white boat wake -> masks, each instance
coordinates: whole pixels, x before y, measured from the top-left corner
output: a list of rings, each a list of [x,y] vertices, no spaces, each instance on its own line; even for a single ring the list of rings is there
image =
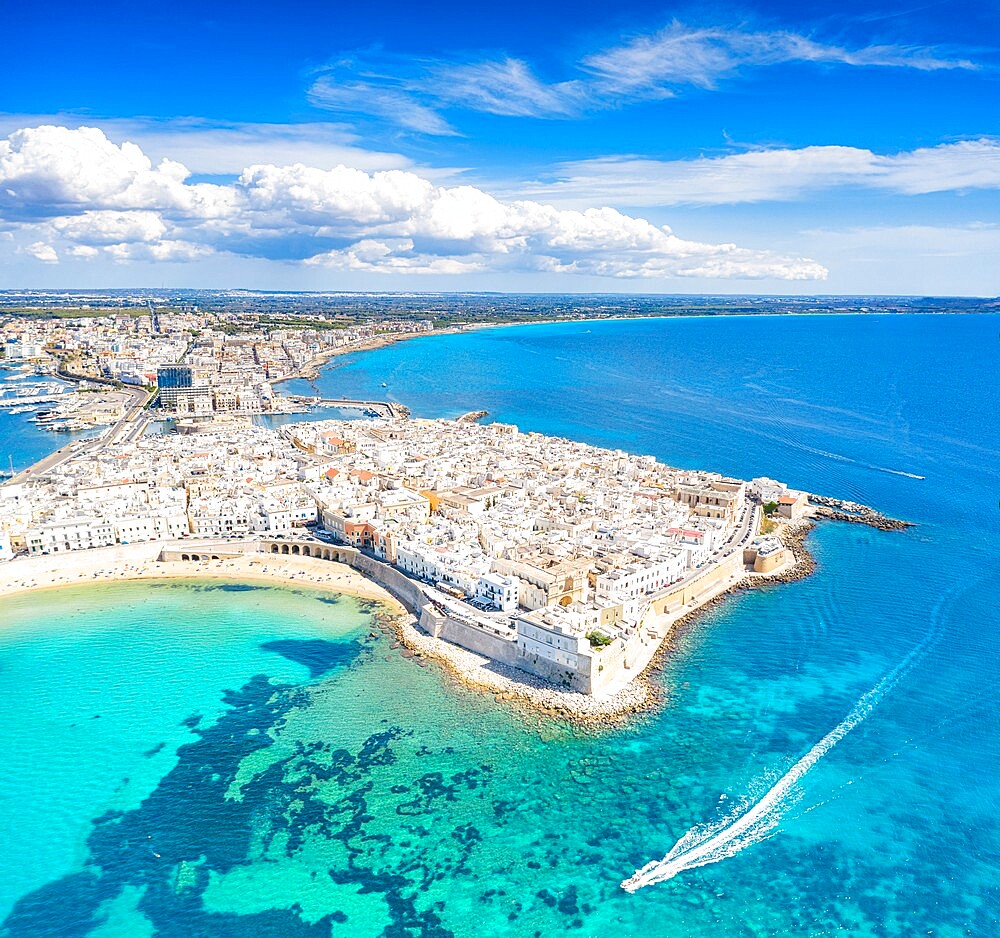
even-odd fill
[[[825,458],[841,462],[850,463],[870,470],[904,477],[919,480],[925,480],[925,476],[902,470],[887,467],[865,462],[848,456],[813,447],[786,437],[781,437],[782,442],[795,448]],[[767,438],[769,434],[758,434]]]
[[[726,816],[709,823],[698,825],[682,836],[663,859],[650,862],[620,884],[626,892],[633,893],[641,888],[669,880],[687,870],[714,863],[733,856],[747,847],[765,840],[774,832],[782,817],[797,799],[796,785],[811,768],[838,743],[869,716],[883,697],[917,662],[941,633],[939,625],[874,687],[862,696],[840,724],[821,739],[757,800],[748,799]]]

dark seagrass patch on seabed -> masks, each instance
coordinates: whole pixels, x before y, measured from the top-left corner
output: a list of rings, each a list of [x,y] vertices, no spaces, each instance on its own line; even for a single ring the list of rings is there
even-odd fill
[[[307,667],[310,672],[310,678],[315,678],[327,673],[335,668],[347,666],[357,658],[360,647],[354,642],[329,641],[317,639],[302,640],[294,639],[280,639],[264,643],[260,646],[263,650],[276,653],[289,660]]]
[[[127,811],[110,811],[93,820],[85,869],[49,883],[20,899],[0,929],[5,938],[84,935],[101,923],[109,903],[130,886],[139,894],[136,907],[159,935],[174,938],[263,934],[280,938],[327,938],[334,924],[352,925],[344,909],[332,908],[317,921],[304,920],[297,905],[241,915],[210,911],[202,900],[211,880],[258,861],[279,844],[284,854],[297,859],[308,841],[339,842],[344,849],[335,867],[315,872],[380,900],[391,925],[383,934],[447,938],[440,890],[432,901],[431,887],[444,877],[473,875],[468,863],[485,838],[461,802],[484,797],[492,776],[491,766],[477,764],[461,771],[412,773],[414,751],[401,761],[395,748],[403,744],[416,751],[409,729],[390,725],[349,749],[318,740],[293,740],[293,752],[279,757],[241,784],[241,797],[233,798],[230,789],[245,759],[280,740],[291,712],[311,705],[310,689],[275,683],[260,674],[238,690],[225,693],[226,711],[210,726],[195,718],[183,721],[197,738],[177,749],[177,763],[138,807]],[[324,649],[283,646],[280,652],[315,669],[331,663]],[[433,756],[454,761],[453,747],[441,747]],[[426,823],[415,823],[406,816],[420,814]],[[387,830],[385,817],[397,818]]]

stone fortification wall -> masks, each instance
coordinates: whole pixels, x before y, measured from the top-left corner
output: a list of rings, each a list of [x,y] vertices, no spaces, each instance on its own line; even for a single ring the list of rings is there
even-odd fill
[[[265,554],[281,557],[303,556],[343,563],[353,567],[387,589],[413,614],[419,617],[426,600],[418,585],[392,566],[365,555],[356,548],[344,545],[313,541],[295,541],[268,538],[260,541],[255,549]]]
[[[516,643],[512,640],[503,638],[449,616],[442,616],[438,637],[505,664],[518,667]]]
[[[666,592],[653,601],[654,611],[658,614],[678,612],[686,605],[730,577],[742,575],[743,569],[743,558],[741,552],[735,552],[722,563],[710,567],[700,575]]]
[[[353,567],[384,587],[406,607],[418,620],[422,628],[429,634],[506,664],[519,667],[515,642],[442,613],[435,609],[416,582],[391,565],[371,557],[350,546],[292,542],[279,539],[267,539],[260,542],[260,552],[285,556],[309,556],[344,563]]]
[[[236,559],[242,556],[249,550],[257,550],[255,545],[248,547],[244,542],[206,542],[193,541],[180,545],[174,545],[162,548],[158,556],[159,561],[198,561]]]
[[[594,685],[591,669],[591,658],[580,658],[576,669],[533,653],[518,645],[514,645],[515,658],[512,664],[519,669],[543,678],[555,685],[588,694],[593,693]]]
[[[552,684],[586,694],[593,694],[617,679],[639,655],[642,636],[637,636],[627,645],[614,644],[590,655],[579,655],[575,667],[556,662],[527,649],[514,640],[467,622],[434,605],[418,584],[392,565],[375,559],[350,546],[316,541],[265,538],[259,541],[237,542],[193,542],[165,547],[159,556],[163,560],[195,560],[228,559],[252,552],[282,557],[301,556],[348,564],[387,589],[416,618],[425,632],[498,662],[542,678]],[[733,575],[742,572],[742,555],[736,553],[728,560],[680,586],[666,592],[653,602],[653,611],[659,614],[677,612]]]
[[[591,684],[592,688],[591,693],[596,693],[609,684],[618,679],[623,672],[628,672],[630,667],[639,659],[643,638],[639,635],[634,637],[627,643],[616,642],[612,645],[596,650],[593,657]]]
[[[400,571],[388,564],[370,557],[353,548],[347,548],[351,551],[352,557],[344,561],[380,584],[396,597],[411,613],[419,618],[423,609],[428,601],[417,584]]]
[[[510,640],[436,610],[416,583],[394,567],[370,557],[352,548],[350,557],[343,560],[382,585],[401,601],[407,609],[417,617],[422,628],[429,634],[505,664],[519,667],[516,643]]]
[[[786,548],[782,549],[766,556],[762,556],[758,554],[754,557],[753,568],[754,572],[766,574],[793,562],[794,558],[791,552]]]

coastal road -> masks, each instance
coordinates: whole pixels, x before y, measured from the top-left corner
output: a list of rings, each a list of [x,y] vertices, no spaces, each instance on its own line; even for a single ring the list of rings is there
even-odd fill
[[[124,415],[112,426],[110,430],[103,438],[103,445],[109,445],[121,439],[127,441],[134,439],[137,434],[135,431],[137,427],[146,423],[146,413],[144,408],[151,396],[150,392],[136,388],[133,392],[133,400],[128,406]]]
[[[655,595],[653,600],[661,596],[674,592],[679,588],[705,575],[710,567],[723,561],[736,551],[741,551],[747,542],[751,540],[756,529],[756,523],[758,515],[758,507],[748,502],[745,506],[732,534],[717,550],[712,553],[704,563]]]
[[[4,485],[13,485],[23,483],[44,474],[75,455],[78,450],[78,443],[74,442],[67,445],[58,450],[17,474],[7,481]]]
[[[741,549],[752,537],[757,525],[758,508],[754,504],[747,502],[734,531],[724,544],[722,549],[733,546]]]

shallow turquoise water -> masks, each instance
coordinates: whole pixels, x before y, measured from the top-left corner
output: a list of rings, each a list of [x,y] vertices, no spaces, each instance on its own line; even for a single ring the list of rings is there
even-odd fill
[[[861,498],[920,524],[902,535],[824,523],[811,539],[820,569],[807,581],[736,597],[685,635],[663,675],[670,706],[631,729],[593,738],[517,718],[490,699],[456,689],[435,667],[421,668],[370,634],[370,611],[347,598],[334,606],[306,591],[131,585],[57,592],[3,604],[0,675],[7,710],[0,743],[9,770],[0,787],[4,816],[13,820],[0,889],[10,935],[609,935],[988,935],[998,933],[997,608],[999,579],[998,317],[904,317],[681,320],[497,330],[396,345],[332,370],[319,382],[327,394],[372,395],[384,380],[418,415],[486,408],[498,419],[747,476],[763,472],[821,492]],[[696,826],[723,817],[742,799],[760,797],[915,648],[921,652],[865,719],[811,767],[780,806],[770,838],[728,846],[726,858],[628,896],[617,884]]]

